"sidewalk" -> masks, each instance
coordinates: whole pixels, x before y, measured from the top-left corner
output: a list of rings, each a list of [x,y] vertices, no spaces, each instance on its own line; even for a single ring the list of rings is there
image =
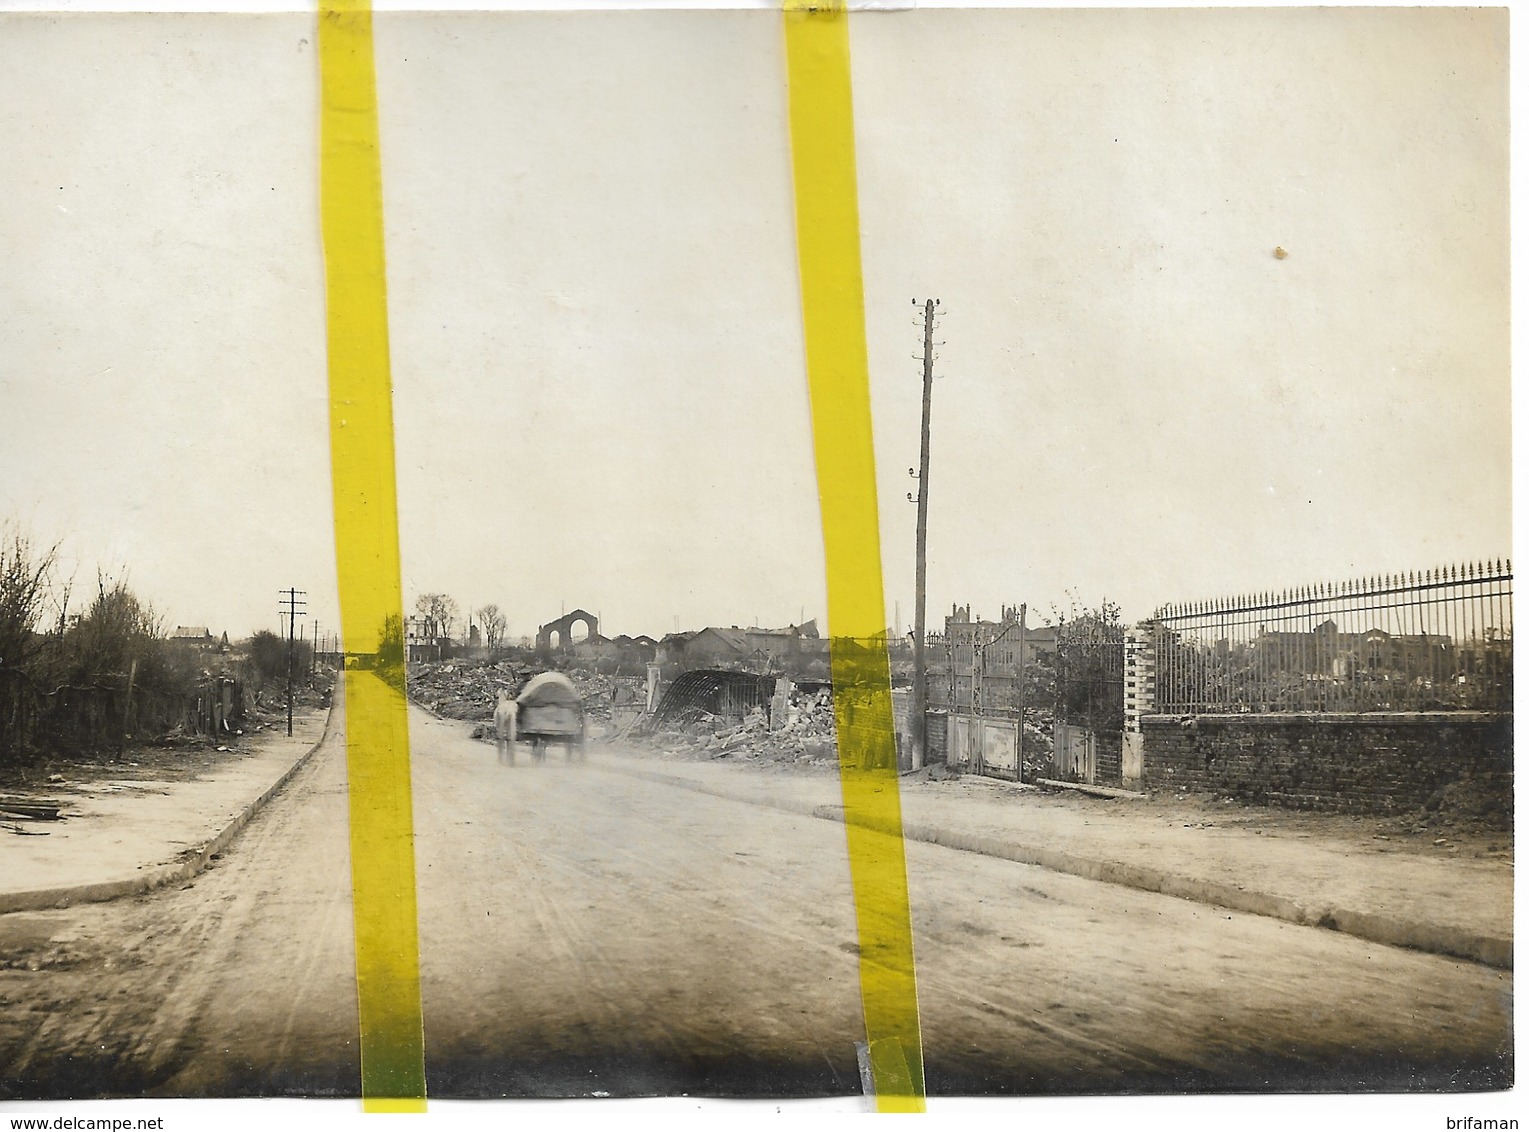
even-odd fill
[[[1371,941],[1467,959],[1506,970],[1512,967],[1513,865],[1503,858],[1451,858],[1382,839],[1283,828],[1237,806],[1208,816],[1157,803],[1042,792],[989,779],[965,776],[947,781],[901,780],[903,833],[910,840],[938,844],[1301,924],[1335,929]],[[591,757],[591,766],[734,799],[833,820],[844,820],[838,780],[833,770],[790,770],[713,761],[695,762],[636,756],[597,746]]]
[[[0,827],[0,914],[113,899],[189,878],[199,872],[305,760],[325,735],[331,713],[312,709],[295,719],[291,739],[283,726],[233,740],[212,769],[172,780],[133,776],[126,765],[121,776],[50,784],[45,796],[65,803],[59,821],[21,823],[31,837]]]

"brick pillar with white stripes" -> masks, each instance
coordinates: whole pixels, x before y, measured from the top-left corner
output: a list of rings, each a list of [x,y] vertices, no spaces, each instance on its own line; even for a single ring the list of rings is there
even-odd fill
[[[1153,711],[1155,700],[1155,662],[1154,635],[1150,625],[1141,624],[1124,630],[1124,722],[1121,770],[1123,783],[1128,786],[1139,786],[1143,778],[1143,737],[1140,724],[1141,717]]]

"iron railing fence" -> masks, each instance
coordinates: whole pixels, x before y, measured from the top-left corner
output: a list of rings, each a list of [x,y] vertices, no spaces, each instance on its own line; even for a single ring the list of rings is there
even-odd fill
[[[928,632],[925,639],[927,709],[1016,718],[1042,704],[1049,710],[1051,695],[1048,686],[1043,695],[1037,688],[1037,649],[1033,644],[1021,645],[1023,635],[1017,621],[994,626],[983,623],[958,636]]]
[[[972,661],[967,680],[961,681],[961,672],[957,674],[964,698],[957,701],[975,714],[1023,719],[1027,707],[1033,707],[1033,696],[1027,697],[1027,677],[1030,666],[1021,650],[1022,631],[1018,622],[1007,621],[998,628],[979,633],[964,649]]]
[[[945,634],[934,632],[926,632],[924,640],[925,654],[925,688],[926,710],[946,711],[951,707],[953,695],[952,685],[953,673],[951,648]]]
[[[1056,716],[1060,722],[1085,727],[1095,731],[1118,731],[1122,729],[1124,713],[1124,627],[1113,621],[1104,621],[1092,615],[1067,621],[1058,626],[1055,684]]]
[[[1196,603],[1164,606],[1153,617],[1156,673],[1156,711],[1170,714],[1234,712],[1337,712],[1512,709],[1512,568],[1507,559]]]

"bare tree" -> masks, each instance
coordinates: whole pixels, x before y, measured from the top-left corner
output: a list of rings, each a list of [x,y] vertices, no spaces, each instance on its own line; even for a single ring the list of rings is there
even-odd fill
[[[401,618],[395,614],[385,616],[379,631],[379,640],[377,656],[380,663],[402,666],[406,658],[404,627]]]
[[[267,685],[281,685],[285,680],[288,668],[289,645],[285,636],[268,630],[259,630],[242,645],[247,658],[243,666],[246,681],[253,689],[260,689]],[[303,672],[311,662],[311,642],[300,639],[291,644],[294,667]]]
[[[425,634],[434,635],[434,626],[432,618],[432,599],[440,595],[422,594],[416,600],[414,608],[416,616],[422,621]]]
[[[375,659],[375,670],[380,679],[400,693],[404,693],[406,689],[406,665],[407,653],[405,628],[402,616],[398,614],[387,614],[379,627],[378,649]]]
[[[46,597],[56,558],[56,547],[39,552],[19,532],[11,532],[0,546],[0,665],[11,667],[22,665],[30,646]]]
[[[30,710],[35,709],[34,692],[40,678],[42,640],[35,633],[56,562],[56,546],[39,552],[20,532],[11,529],[0,542],[0,758],[10,757],[21,744]]]
[[[452,624],[459,615],[459,608],[453,598],[448,595],[439,593],[427,593],[419,596],[415,604],[415,612],[424,623],[426,635],[432,637],[449,637]]]
[[[162,616],[121,581],[98,571],[95,594],[79,613],[70,614],[71,585],[56,579],[56,548],[39,549],[8,525],[0,536],[0,762],[24,758],[43,750],[68,756],[113,745],[119,751],[134,734],[160,734],[181,722],[202,673],[196,658],[166,642]]]
[[[475,611],[475,615],[483,628],[487,647],[491,650],[498,648],[502,640],[507,623],[506,617],[495,604],[488,604]]]

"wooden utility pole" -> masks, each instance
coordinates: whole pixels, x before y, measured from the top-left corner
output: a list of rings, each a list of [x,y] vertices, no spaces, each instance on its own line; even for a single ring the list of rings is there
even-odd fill
[[[306,593],[290,588],[282,591],[284,611],[288,618],[287,695],[287,736],[293,736],[293,673],[296,617],[307,615],[298,608],[307,604],[299,598]]]
[[[914,637],[913,737],[912,765],[915,770],[925,765],[927,747],[926,720],[925,622],[927,505],[930,446],[930,418],[933,380],[934,320],[939,300],[929,298],[923,305],[923,389],[920,460],[918,479],[916,543],[916,595]]]
[[[1025,685],[1026,675],[1026,665],[1027,603],[1021,603],[1019,610],[1019,629],[1018,700],[1019,720],[1014,781],[1019,783],[1022,779],[1025,741],[1024,731],[1027,701]]]

